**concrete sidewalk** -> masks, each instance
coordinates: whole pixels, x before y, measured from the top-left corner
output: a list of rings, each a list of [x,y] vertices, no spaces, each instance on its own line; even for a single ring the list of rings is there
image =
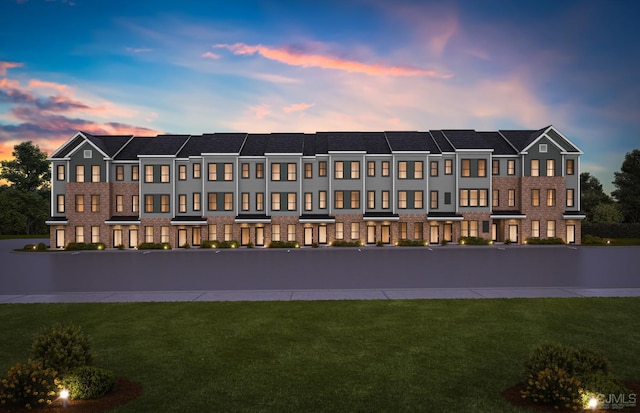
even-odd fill
[[[0,295],[0,304],[55,303],[102,303],[125,302],[202,302],[225,301],[294,301],[317,300],[382,300],[405,299],[462,299],[505,298],[616,297],[640,297],[640,288],[555,288],[519,287],[521,288],[426,288],[404,289],[356,289],[334,290],[229,290],[207,291],[167,291],[85,292],[77,292],[46,294],[32,294]]]

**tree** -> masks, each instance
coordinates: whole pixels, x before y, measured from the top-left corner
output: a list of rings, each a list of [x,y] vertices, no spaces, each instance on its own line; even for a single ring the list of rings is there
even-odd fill
[[[15,159],[0,162],[0,179],[3,179],[11,183],[13,188],[27,192],[33,192],[39,189],[49,189],[50,171],[46,153],[42,152],[38,146],[33,144],[30,140],[14,146],[14,150],[12,154]]]
[[[617,204],[613,203],[602,203],[597,205],[594,209],[593,213],[592,222],[597,223],[618,223],[622,222],[624,218]]]
[[[613,173],[615,177],[613,183],[617,189],[611,193],[617,200],[626,223],[636,223],[640,222],[640,150],[635,149],[626,154],[620,170],[622,171]]]
[[[43,234],[49,232],[45,221],[48,216],[49,204],[45,193],[33,192],[26,192],[10,187],[0,187],[0,234]]]
[[[580,174],[581,202],[581,210],[585,213],[587,221],[593,221],[594,211],[599,204],[607,204],[612,203],[611,198],[603,191],[603,187],[599,180],[588,172],[584,172]]]

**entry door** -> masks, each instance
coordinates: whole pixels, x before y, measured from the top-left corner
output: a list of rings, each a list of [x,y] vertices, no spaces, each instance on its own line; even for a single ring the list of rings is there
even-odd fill
[[[192,232],[192,245],[195,246],[200,245],[201,243],[201,228],[199,227],[193,227]]]
[[[138,230],[136,229],[130,229],[129,232],[129,248],[133,248],[137,247],[138,243]]]
[[[244,228],[241,228],[241,245],[247,245],[250,241],[250,228],[246,227],[242,227]]]
[[[493,241],[497,241],[498,228],[498,224],[496,223],[492,223],[491,232],[492,239]]]
[[[258,246],[263,246],[264,244],[264,227],[256,227],[255,230],[255,245]]]
[[[509,225],[509,240],[512,242],[518,243],[518,225]]]
[[[383,244],[390,244],[391,242],[391,229],[389,225],[382,225],[381,228],[382,232],[381,236],[381,240]]]
[[[448,242],[452,242],[452,224],[450,223],[445,223],[443,227],[444,231],[444,235],[443,236],[444,240]]]
[[[367,226],[367,242],[368,244],[372,244],[376,243],[376,229],[375,225],[371,225]]]
[[[114,229],[113,232],[113,247],[118,247],[119,245],[123,245],[123,241],[122,230],[120,229]]]
[[[304,230],[304,245],[311,245],[313,242],[313,228],[311,227],[305,227]]]
[[[326,225],[322,225],[318,227],[318,239],[319,244],[327,244],[327,227]]]
[[[178,229],[178,247],[181,247],[187,243],[187,230],[185,229]]]
[[[55,247],[58,248],[64,248],[65,246],[65,230],[63,229],[56,229],[56,242]]]
[[[575,225],[567,225],[567,243],[575,243]]]
[[[439,226],[437,225],[434,225],[430,226],[430,243],[433,244],[438,244],[439,242]]]

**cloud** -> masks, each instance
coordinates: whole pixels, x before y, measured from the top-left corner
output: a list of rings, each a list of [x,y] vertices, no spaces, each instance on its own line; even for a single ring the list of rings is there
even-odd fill
[[[6,76],[7,74],[8,69],[23,67],[23,63],[13,62],[0,61],[0,76]]]
[[[261,80],[272,83],[291,84],[300,83],[299,79],[289,77],[280,75],[263,73],[258,73],[248,75],[253,78]]]
[[[276,48],[260,45],[253,46],[242,43],[237,43],[233,44],[217,44],[212,47],[226,49],[237,55],[252,55],[257,53],[265,58],[283,63],[288,65],[304,67],[307,68],[314,67],[366,74],[374,76],[411,77],[421,76],[445,78],[453,77],[449,74],[442,74],[432,70],[428,70],[407,66],[392,66],[384,64],[368,64],[353,60],[343,59],[335,56],[306,53],[287,46]]]
[[[42,81],[38,79],[31,79],[28,83],[28,88],[46,89],[50,89],[55,90],[60,93],[67,91],[70,87],[67,85],[56,83],[54,82]]]
[[[138,48],[126,47],[125,51],[132,53],[138,54],[139,53],[145,53],[150,52],[154,49],[148,48]]]
[[[260,120],[264,119],[264,118],[272,113],[271,110],[270,105],[266,104],[258,104],[260,105],[250,106],[249,109],[255,119]]]
[[[202,54],[201,57],[211,59],[219,59],[221,56],[218,54],[210,52],[206,52]]]
[[[299,104],[294,104],[287,106],[282,109],[285,113],[304,111],[311,107],[312,107],[316,104],[314,103],[310,104],[304,103],[297,103]]]

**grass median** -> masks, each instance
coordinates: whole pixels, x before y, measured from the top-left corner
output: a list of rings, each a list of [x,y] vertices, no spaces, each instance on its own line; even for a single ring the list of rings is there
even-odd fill
[[[196,412],[209,411],[242,412],[382,412],[524,412],[503,400],[499,393],[522,379],[523,362],[532,349],[545,340],[591,347],[610,357],[615,375],[624,380],[639,380],[640,364],[637,354],[640,331],[635,327],[640,309],[640,298],[567,298],[553,299],[264,302],[65,304],[0,305],[3,331],[0,340],[1,372],[16,362],[26,360],[32,335],[42,326],[61,321],[75,322],[93,337],[99,365],[144,385],[143,396],[119,408],[115,412]]]

